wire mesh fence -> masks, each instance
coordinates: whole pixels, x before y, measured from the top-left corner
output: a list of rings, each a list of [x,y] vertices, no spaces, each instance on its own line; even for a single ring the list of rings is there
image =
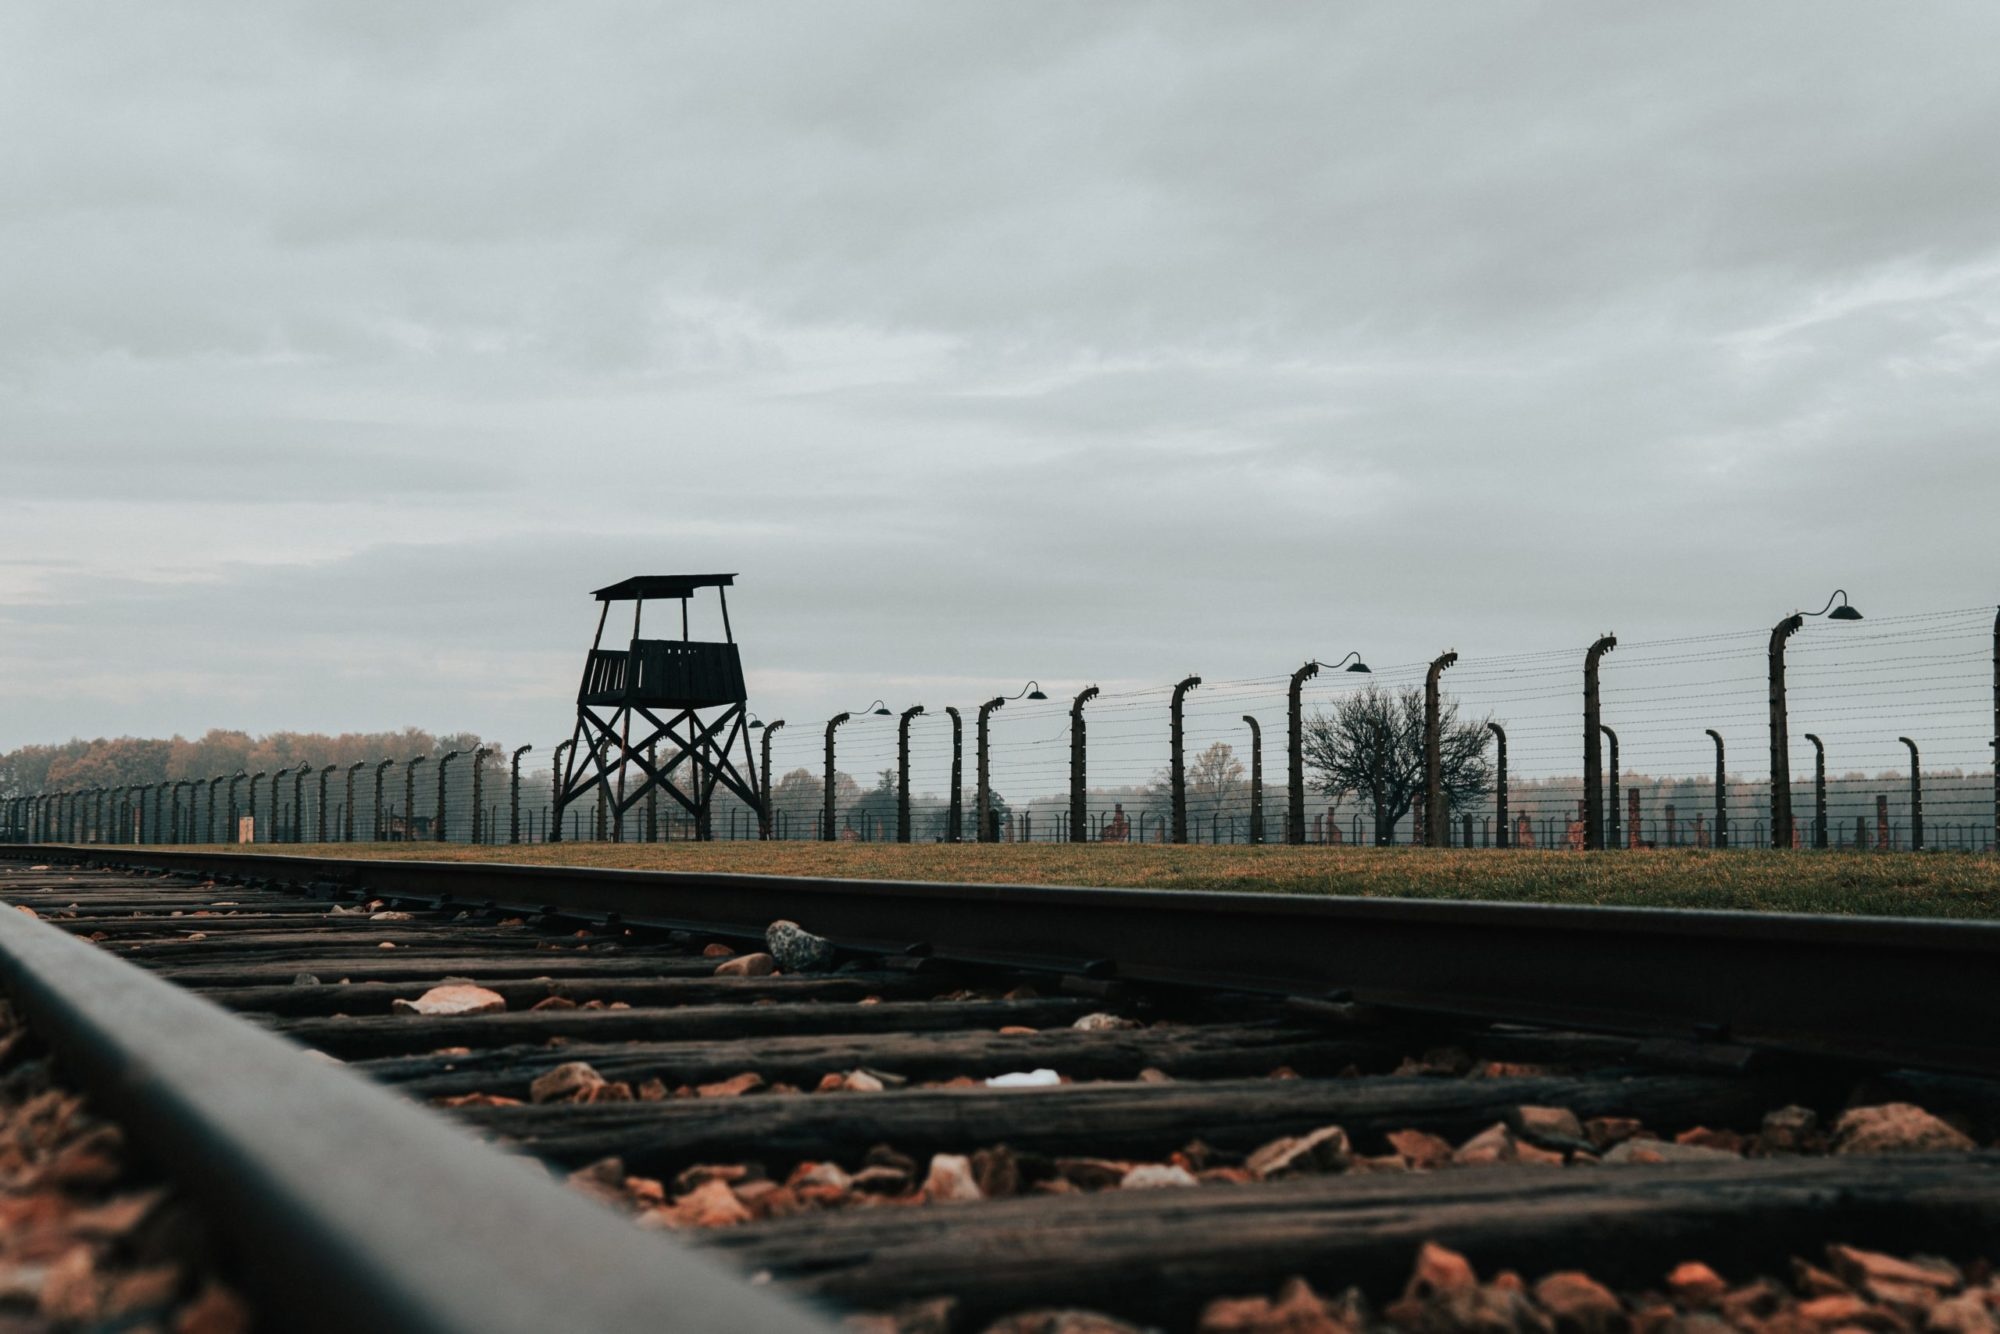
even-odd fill
[[[1601,722],[1608,730],[1596,839],[1587,839],[1584,819],[1582,667],[1587,644],[1487,657],[1464,651],[1441,677],[1459,725],[1501,724],[1506,738],[1507,780],[1449,810],[1447,842],[1464,847],[1769,846],[1773,838],[1770,629],[1619,642],[1600,664]],[[1173,684],[1106,689],[1078,705],[1071,693],[926,708],[910,717],[858,714],[834,733],[833,823],[826,820],[826,724],[798,719],[764,734],[768,815],[719,792],[705,834],[716,839],[897,841],[907,799],[909,840],[1164,842],[1174,839]],[[1799,847],[1991,850],[1995,844],[1994,740],[2000,728],[2000,627],[1989,607],[1850,621],[1811,621],[1784,646],[1791,803]],[[0,803],[0,833],[13,840],[172,843],[549,842],[556,815],[551,771],[530,759],[487,750],[14,797]],[[1288,842],[1291,666],[1263,677],[1203,682],[1183,692],[1181,769],[1186,842]],[[1378,811],[1365,793],[1329,791],[1307,766],[1294,839],[1317,844],[1421,842],[1421,807]],[[602,786],[561,813],[562,840],[681,841],[704,834],[690,810],[656,788],[618,814]],[[1300,684],[1301,717],[1332,714],[1361,690],[1421,690],[1429,662],[1321,671]]]

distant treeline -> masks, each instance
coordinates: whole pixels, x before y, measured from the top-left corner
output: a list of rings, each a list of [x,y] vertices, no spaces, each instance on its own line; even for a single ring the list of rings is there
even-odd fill
[[[25,796],[43,792],[151,784],[168,780],[203,779],[239,772],[273,772],[305,763],[346,765],[392,757],[400,761],[421,755],[434,759],[452,751],[470,752],[485,743],[474,733],[434,734],[417,727],[394,732],[326,734],[278,731],[259,737],[240,731],[213,729],[198,739],[101,738],[22,748],[0,755],[0,797]]]

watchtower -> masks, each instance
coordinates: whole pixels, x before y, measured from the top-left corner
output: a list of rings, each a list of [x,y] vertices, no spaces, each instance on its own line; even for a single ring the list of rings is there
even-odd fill
[[[729,626],[725,588],[733,583],[734,574],[639,576],[594,591],[603,608],[579,688],[577,721],[564,771],[558,774],[550,841],[560,841],[564,808],[600,787],[618,818],[656,789],[667,793],[694,816],[699,838],[709,838],[712,794],[718,782],[755,810],[763,810],[762,781],[751,755],[746,725],[746,690],[738,650]],[[689,634],[689,597],[713,587],[720,602],[724,641],[693,641]],[[679,599],[683,634],[681,640],[641,638],[642,613],[646,600]],[[634,603],[631,640],[628,648],[604,648],[605,627],[612,602]],[[748,779],[730,757],[740,741]],[[622,818],[612,821],[613,839],[622,836]],[[627,775],[635,770],[640,780],[628,786]]]

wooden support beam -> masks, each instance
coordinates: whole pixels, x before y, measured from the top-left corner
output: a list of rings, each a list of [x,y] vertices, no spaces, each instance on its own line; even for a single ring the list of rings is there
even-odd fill
[[[1783,1274],[1790,1256],[1818,1260],[1828,1237],[1903,1254],[1984,1255],[2000,1237],[2000,1153],[1933,1157],[1746,1160],[1738,1163],[1585,1169],[1512,1167],[1411,1174],[1318,1177],[1258,1186],[1185,1189],[1165,1208],[1157,1191],[1110,1191],[1077,1197],[1004,1200],[966,1208],[875,1209],[813,1214],[764,1226],[690,1234],[691,1240],[800,1294],[871,1310],[950,1293],[965,1327],[974,1329],[1018,1307],[1025,1291],[1041,1306],[1075,1305],[1178,1330],[1190,1329],[1205,1300],[1216,1294],[1269,1295],[1296,1274],[1330,1295],[1356,1283],[1378,1303],[1398,1296],[1425,1240],[1460,1251],[1486,1278],[1511,1267],[1532,1281],[1553,1269],[1580,1269],[1612,1285],[1656,1287],[1676,1263],[1699,1257],[1736,1282],[1762,1272]]]
[[[1050,1155],[1162,1157],[1197,1138],[1216,1148],[1245,1152],[1276,1138],[1338,1123],[1369,1152],[1380,1152],[1382,1134],[1416,1126],[1456,1141],[1489,1126],[1522,1104],[1569,1107],[1581,1117],[1628,1114],[1669,1132],[1695,1125],[1756,1127],[1763,1113],[1799,1095],[1753,1079],[1660,1075],[1626,1079],[1542,1078],[1451,1080],[1421,1077],[1384,1077],[1366,1080],[1244,1080],[1195,1084],[1098,1083],[1035,1089],[917,1090],[864,1098],[809,1096],[465,1110],[468,1120],[536,1155],[570,1167],[621,1154],[630,1170],[649,1175],[669,1174],[695,1162],[755,1159],[778,1171],[797,1161],[827,1157],[854,1162],[873,1145],[887,1143],[909,1155],[966,1151],[999,1143]]]

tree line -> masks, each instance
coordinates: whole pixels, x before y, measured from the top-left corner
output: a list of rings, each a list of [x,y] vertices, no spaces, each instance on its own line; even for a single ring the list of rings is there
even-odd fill
[[[169,780],[202,779],[239,772],[271,772],[304,764],[341,766],[393,757],[400,762],[421,755],[433,760],[454,750],[467,753],[489,743],[470,732],[439,734],[413,727],[391,732],[330,734],[284,731],[255,736],[241,730],[213,729],[193,741],[180,736],[164,739],[127,737],[72,740],[54,745],[28,745],[0,755],[0,798],[47,792],[151,784]]]

